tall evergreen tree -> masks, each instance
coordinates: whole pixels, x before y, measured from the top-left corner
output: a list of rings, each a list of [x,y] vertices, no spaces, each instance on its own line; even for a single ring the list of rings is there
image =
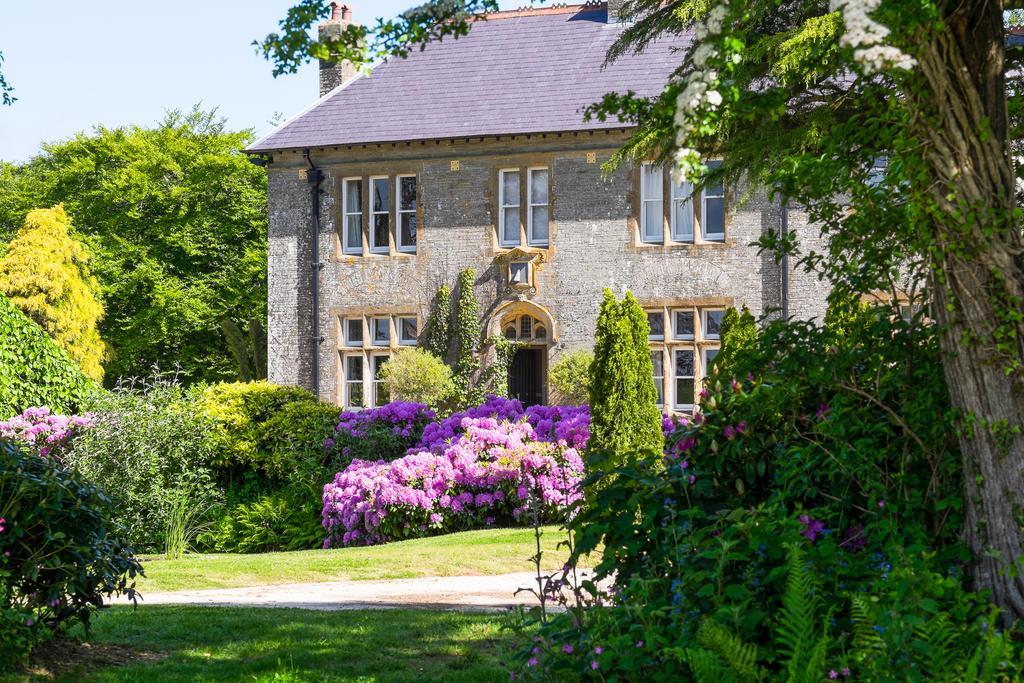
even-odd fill
[[[426,350],[439,359],[446,362],[451,348],[452,340],[451,318],[452,314],[452,293],[448,285],[442,285],[438,291],[434,308],[428,320],[426,335]]]
[[[757,323],[748,308],[744,306],[741,312],[734,308],[729,308],[724,315],[721,327],[721,346],[713,365],[715,372],[720,373],[731,374],[738,355],[755,344],[757,336]]]
[[[657,406],[656,391],[653,381],[653,370],[648,343],[649,327],[645,313],[630,292],[620,304],[606,288],[597,326],[590,398],[591,414],[591,434],[588,448],[591,452],[609,457],[614,464],[629,457],[662,452],[661,414]]]
[[[32,320],[42,327],[60,345],[92,380],[102,381],[106,347],[99,333],[98,325],[103,316],[104,310],[99,298],[99,286],[88,267],[88,255],[83,245],[70,235],[71,221],[61,204],[53,208],[30,211],[0,262],[0,291]]]

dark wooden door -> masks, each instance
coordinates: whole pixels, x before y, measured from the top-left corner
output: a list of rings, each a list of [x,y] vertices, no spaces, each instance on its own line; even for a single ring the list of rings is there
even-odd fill
[[[541,404],[543,399],[543,350],[534,348],[524,348],[516,351],[509,374],[509,392],[511,397],[519,400],[524,407]]]

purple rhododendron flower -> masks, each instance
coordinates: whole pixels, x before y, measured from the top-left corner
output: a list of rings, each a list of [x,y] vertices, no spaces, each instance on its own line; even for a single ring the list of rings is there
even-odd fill
[[[66,446],[78,432],[91,426],[94,421],[94,416],[90,414],[67,416],[53,414],[48,406],[29,407],[22,413],[5,421],[0,421],[0,437],[24,445],[41,457],[58,456],[62,448]]]
[[[804,527],[804,530],[800,534],[809,540],[813,543],[824,530],[824,522],[820,520],[814,519],[807,515],[801,515],[798,519]]]

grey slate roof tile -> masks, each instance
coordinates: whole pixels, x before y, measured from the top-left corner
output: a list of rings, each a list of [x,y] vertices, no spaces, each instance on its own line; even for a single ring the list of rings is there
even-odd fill
[[[604,6],[576,6],[559,13],[524,13],[475,23],[466,37],[433,43],[403,59],[395,57],[326,96],[314,106],[249,147],[248,152],[261,152],[353,144],[459,138],[471,136],[595,130],[624,127],[620,121],[583,121],[584,109],[607,93],[633,91],[646,97],[660,92],[679,63],[688,35],[657,41],[640,54],[628,54],[602,69],[606,52],[624,28],[621,24],[607,24]]]

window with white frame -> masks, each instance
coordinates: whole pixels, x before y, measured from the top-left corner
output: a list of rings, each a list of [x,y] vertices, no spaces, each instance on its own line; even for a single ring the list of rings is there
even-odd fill
[[[398,202],[397,209],[397,247],[399,251],[412,253],[416,252],[417,234],[417,178],[413,175],[403,175],[396,178],[397,189],[396,193]]]
[[[412,316],[406,317],[397,317],[396,325],[399,331],[399,344],[406,346],[416,346],[418,338],[418,329],[417,318]]]
[[[673,353],[674,359],[674,409],[682,411],[693,411],[695,399],[695,384],[696,374],[695,353],[693,349],[674,349]]]
[[[370,324],[372,345],[377,346],[390,346],[390,324],[391,322],[389,317],[376,317],[370,319]]]
[[[350,255],[361,255],[363,248],[362,184],[362,178],[345,178],[343,182],[343,252]]]
[[[651,356],[653,371],[654,382],[657,394],[657,406],[664,406],[664,353],[663,349],[659,348],[651,351]]]
[[[718,180],[716,184],[705,186],[702,191],[701,226],[703,240],[710,241],[725,241],[725,194],[724,185]],[[715,170],[721,166],[721,161],[708,161],[707,165],[709,170]]]
[[[725,187],[721,181],[706,185],[697,193],[692,182],[677,182],[674,177],[668,178],[669,170],[659,164],[646,162],[640,165],[640,200],[638,214],[640,242],[648,244],[688,244],[725,242],[726,224]],[[706,161],[709,170],[718,170],[723,162],[719,160]]]
[[[347,347],[362,347],[364,339],[363,322],[363,317],[357,318],[347,318],[343,320],[344,344]]]
[[[510,285],[521,288],[525,288],[531,286],[531,279],[530,274],[531,266],[530,262],[524,261],[514,261],[509,263],[508,276]]]
[[[721,336],[721,329],[725,311],[721,309],[704,309],[702,312],[702,333],[704,339],[713,340],[719,340]]]
[[[371,201],[370,232],[370,251],[376,253],[388,253],[390,249],[390,180],[387,176],[370,178]]]
[[[361,408],[365,406],[364,397],[364,355],[344,355],[344,406],[350,408]]]
[[[646,311],[649,327],[649,340],[665,340],[665,314],[662,309],[658,309],[657,311]]]
[[[675,310],[672,312],[673,322],[673,339],[687,341],[695,339],[695,312],[692,308],[691,309]]]
[[[530,168],[528,172],[528,231],[527,238],[529,246],[547,246],[549,242],[549,170],[545,168]]]
[[[499,172],[499,203],[500,207],[499,220],[499,237],[501,246],[508,247],[520,245],[521,220],[520,215],[520,169],[504,169]]]
[[[390,315],[353,315],[340,317],[341,338],[337,344],[341,362],[338,389],[338,398],[346,408],[355,409],[380,405],[390,400],[381,385],[380,371],[393,352],[402,347],[415,346],[418,342],[418,315],[406,312]]]
[[[691,412],[697,403],[695,393],[707,378],[708,370],[720,347],[721,321],[724,314],[723,309],[696,305],[680,305],[666,305],[645,309],[652,329],[649,340],[655,384],[658,392],[659,404],[681,412]],[[659,335],[658,320],[662,321]]]
[[[372,356],[373,378],[372,387],[373,407],[379,407],[388,403],[389,399],[387,389],[382,377],[382,370],[391,356],[378,354]]]
[[[642,242],[651,243],[662,243],[664,239],[664,232],[663,218],[664,214],[663,199],[664,170],[661,165],[650,163],[643,163],[641,167],[641,196],[640,229]]]
[[[671,227],[673,240],[679,242],[692,243],[694,239],[694,210],[692,198],[693,188],[691,182],[672,182]]]

